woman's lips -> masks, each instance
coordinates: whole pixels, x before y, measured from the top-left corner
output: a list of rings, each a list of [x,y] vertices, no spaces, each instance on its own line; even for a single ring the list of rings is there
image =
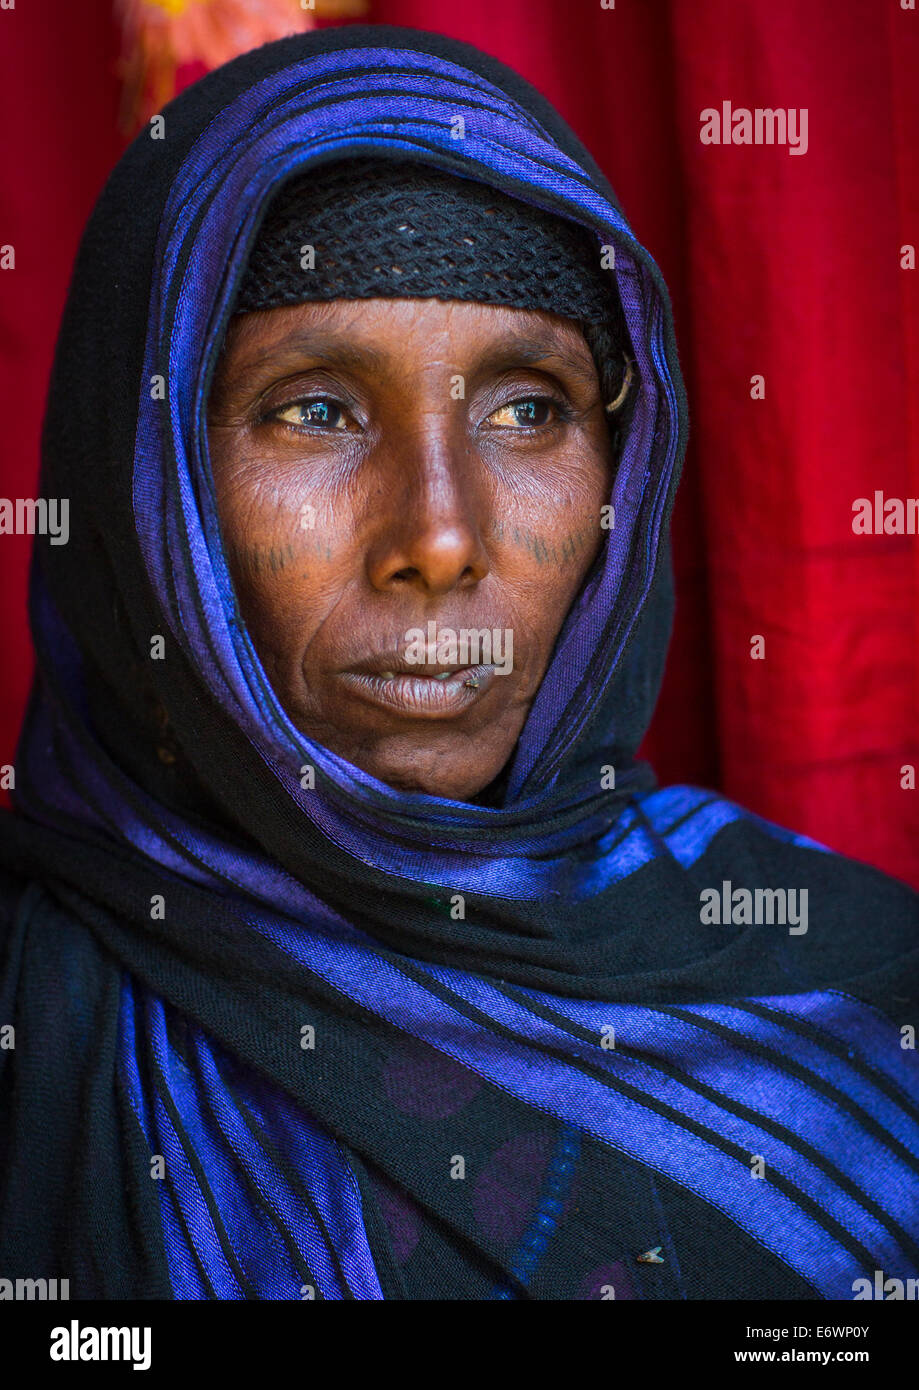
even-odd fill
[[[369,702],[404,715],[423,718],[449,718],[463,712],[489,689],[496,675],[495,666],[479,665],[450,672],[446,677],[406,672],[391,673],[343,672],[341,678],[352,693]]]

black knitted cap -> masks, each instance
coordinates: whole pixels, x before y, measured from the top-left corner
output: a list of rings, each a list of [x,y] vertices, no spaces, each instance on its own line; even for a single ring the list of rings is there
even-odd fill
[[[553,312],[579,322],[595,360],[605,403],[620,395],[629,343],[612,272],[601,268],[599,242],[586,229],[487,186],[415,163],[361,158],[327,164],[284,185],[269,207],[238,290],[236,313],[318,300],[374,298],[432,298],[462,300]]]

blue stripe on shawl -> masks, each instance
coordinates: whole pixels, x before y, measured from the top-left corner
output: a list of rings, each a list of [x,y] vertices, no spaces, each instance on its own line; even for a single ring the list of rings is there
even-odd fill
[[[889,1146],[865,1133],[857,1117],[834,1110],[811,1086],[749,1049],[743,1032],[713,1048],[703,1031],[692,1032],[667,1013],[628,1005],[578,1003],[529,990],[525,993],[564,1016],[596,1028],[596,1048],[536,1015],[483,979],[445,968],[420,967],[425,974],[483,1012],[487,1023],[475,1022],[385,960],[338,940],[263,922],[262,930],[280,947],[347,997],[416,1039],[425,1041],[507,1092],[684,1185],[734,1220],[829,1299],[851,1297],[853,1280],[864,1273],[865,1264],[911,1277],[919,1273],[915,1257],[904,1252],[890,1224],[916,1230],[916,1185],[903,1184],[901,1166]],[[851,1095],[895,1138],[915,1152],[919,1134],[915,1113],[886,1110],[872,1087],[853,1069],[841,1094]],[[866,1025],[885,1027],[866,1007],[833,992],[810,996],[810,1021],[821,1031]],[[865,1258],[856,1257],[816,1217],[770,1182],[770,1171],[802,1189],[864,1248]],[[899,1067],[897,1030],[887,1023],[887,1051],[873,1058],[878,1075],[897,1080],[915,1105],[919,1103],[919,1076]],[[555,1047],[575,1061],[586,1058],[638,1094],[626,1094],[547,1052]],[[877,1194],[883,1216],[870,1213],[859,1198],[846,1192],[832,1170]],[[804,1065],[814,1060],[813,1044],[786,1030],[783,1053]],[[612,1024],[631,1052],[627,1057],[599,1045],[602,1024]],[[732,1109],[745,1105],[784,1128],[788,1142]],[[768,1167],[765,1181],[750,1178],[749,1156],[763,1154]],[[742,1148],[743,1163],[711,1142],[714,1137]],[[671,1077],[657,1067],[658,1060],[678,1065],[688,1080]],[[707,1128],[711,1139],[695,1134],[682,1123],[690,1117]],[[701,1080],[715,1089],[715,1097],[700,1094],[689,1082]],[[511,1039],[490,1029],[491,1019],[513,1031]],[[649,1102],[665,1105],[671,1113],[661,1114]]]
[[[363,1224],[361,1199],[356,1179],[339,1146],[290,1099],[232,1060],[198,1028],[184,1025],[193,1058],[187,1064],[170,1042],[166,1019],[180,1017],[157,1000],[146,996],[142,1005],[146,1027],[138,1026],[138,987],[126,976],[122,987],[119,1069],[152,1154],[163,1154],[165,1173],[159,1183],[168,1268],[177,1299],[208,1297],[198,1269],[205,1269],[214,1296],[222,1299],[383,1298]],[[166,1108],[166,1095],[177,1111],[205,1183],[196,1174]],[[295,1267],[290,1242],[308,1267],[316,1293],[303,1295],[310,1279]],[[254,1123],[248,1127],[228,1094],[227,1078]],[[215,1217],[205,1196],[205,1184],[221,1215]],[[163,1081],[152,1080],[151,1058],[155,1058]],[[303,1194],[308,1194],[319,1221],[312,1215]]]
[[[597,1045],[588,1044],[477,977],[444,968],[422,967],[423,973],[512,1032],[510,1039],[460,1012],[389,963],[338,941],[291,934],[277,927],[270,937],[348,997],[409,1035],[430,1044],[502,1089],[689,1188],[740,1225],[828,1299],[852,1297],[852,1281],[874,1266],[915,1278],[919,1262],[903,1249],[893,1228],[917,1229],[917,1182],[891,1141],[919,1156],[919,1081],[902,1056],[896,1029],[865,1006],[836,992],[750,1002],[768,1007],[799,1004],[816,1037],[803,1037],[770,1020],[763,1024],[738,1005],[694,1006],[679,1012],[715,1019],[735,1034],[731,1044],[664,1010],[574,1001],[535,991],[520,991],[562,1017],[596,1032]],[[154,1152],[167,1152],[170,1181],[212,1282],[226,1288],[229,1271],[194,1184],[161,1111],[152,1127],[136,1070],[131,1074],[134,1103]],[[846,1037],[852,1057],[862,1058],[850,1040],[867,1036],[871,1065],[878,1076],[902,1089],[904,1106],[819,1040],[828,1035]],[[180,1084],[172,1092],[187,1128],[203,1106],[213,1107],[216,1073],[201,1071],[195,1079],[208,1098],[195,1100]],[[297,1107],[279,1090],[267,1086],[259,1123],[296,1123]],[[216,1136],[198,1125],[199,1159],[219,1191],[219,1166],[210,1148]],[[257,1244],[257,1213],[251,1207],[233,1243],[237,1252]],[[860,1259],[825,1228],[820,1211],[839,1223],[867,1253]],[[236,1162],[247,1168],[257,1161],[250,1136],[240,1131],[231,1146]],[[815,1215],[772,1183],[775,1174],[807,1193],[819,1208]],[[135,1046],[130,1007],[125,1003],[123,1065],[131,1073]],[[181,1263],[183,1287],[192,1282],[187,1246],[173,1237],[169,1259]],[[838,1102],[785,1068],[787,1058],[838,1093]],[[300,1176],[311,1192],[322,1177],[326,1203],[331,1189],[328,1169],[321,1166]],[[868,1211],[862,1194],[844,1191],[843,1178],[876,1194],[880,1215]],[[766,1160],[766,1178],[752,1179],[748,1161],[758,1153]],[[607,1050],[600,1045],[601,1029],[614,1027],[617,1047]],[[585,1059],[604,1072],[609,1084],[572,1064]],[[330,1147],[341,1183],[350,1175],[337,1150]],[[876,1137],[851,1107],[859,1107],[883,1132]],[[715,1139],[739,1146],[742,1159],[722,1151]],[[685,1118],[707,1129],[708,1138],[685,1127]],[[778,1135],[755,1118],[782,1127]]]
[[[571,1188],[581,1148],[581,1135],[577,1129],[568,1125],[563,1125],[548,1163],[535,1213],[510,1264],[510,1271],[524,1288],[529,1285],[547,1248]],[[509,1300],[517,1298],[514,1286],[505,1279],[495,1286],[492,1295],[494,1299]]]

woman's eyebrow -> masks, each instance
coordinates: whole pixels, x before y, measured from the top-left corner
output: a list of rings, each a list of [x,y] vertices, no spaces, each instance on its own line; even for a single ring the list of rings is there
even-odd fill
[[[476,366],[483,371],[506,369],[518,366],[537,366],[562,368],[586,386],[597,385],[597,374],[592,360],[539,339],[523,339],[515,335],[491,344],[479,356]]]
[[[374,345],[349,342],[339,333],[324,332],[320,329],[302,329],[294,331],[245,361],[242,368],[246,375],[272,370],[289,371],[308,359],[332,367],[340,367],[365,373],[380,372],[386,367],[387,353]],[[596,369],[591,359],[540,338],[523,338],[513,333],[491,342],[476,355],[474,362],[452,364],[455,370],[485,374],[529,366],[566,372],[585,388],[597,388]]]
[[[287,366],[305,358],[358,370],[378,370],[384,365],[386,353],[370,345],[359,345],[346,341],[338,334],[324,333],[320,330],[301,330],[293,332],[254,356],[245,363],[246,371],[258,371],[272,367]]]

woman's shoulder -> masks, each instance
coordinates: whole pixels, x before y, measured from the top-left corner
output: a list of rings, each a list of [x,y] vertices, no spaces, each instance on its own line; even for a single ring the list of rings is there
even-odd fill
[[[919,1001],[919,894],[909,883],[761,816],[715,792],[688,786],[659,788],[638,798],[637,809],[658,849],[681,864],[688,894],[699,902],[699,924],[714,931],[761,940],[764,950],[780,953],[789,972],[823,984],[854,989],[875,1001],[908,998]]]
[[[655,789],[634,799],[642,817],[656,838],[683,867],[707,874],[733,874],[736,887],[779,887],[784,885],[764,882],[784,873],[792,875],[786,886],[854,894],[856,903],[863,903],[866,896],[900,906],[919,923],[919,893],[910,884],[861,859],[843,853],[811,837],[760,815],[718,792],[690,785],[674,785]],[[751,881],[744,884],[742,874]]]

